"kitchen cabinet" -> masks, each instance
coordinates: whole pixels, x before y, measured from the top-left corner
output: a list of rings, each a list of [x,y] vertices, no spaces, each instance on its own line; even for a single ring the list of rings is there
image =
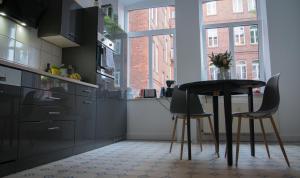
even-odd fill
[[[76,121],[76,129],[75,142],[76,146],[81,146],[79,145],[87,146],[95,143],[95,135],[96,115],[96,101],[92,100],[87,97],[79,96],[77,96],[76,100],[78,116],[79,116]]]
[[[29,158],[27,157],[37,156],[64,149],[73,146],[74,142],[74,122],[70,121],[52,121],[47,121],[25,122],[20,123],[20,128],[19,141],[20,159]]]
[[[48,7],[46,11],[42,16],[40,20],[38,32],[38,36],[43,39],[57,45],[61,47],[72,47],[79,46],[80,42],[81,30],[81,11],[82,7],[74,0],[48,0]]]
[[[0,84],[0,139],[0,165],[7,162],[14,161],[17,159],[17,137],[18,121],[19,103],[20,91],[20,87]]]

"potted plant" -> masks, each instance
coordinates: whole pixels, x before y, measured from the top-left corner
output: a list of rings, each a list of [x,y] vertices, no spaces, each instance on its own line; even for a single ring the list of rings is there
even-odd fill
[[[228,79],[230,78],[229,74],[230,64],[231,66],[232,57],[231,52],[226,51],[225,53],[221,53],[215,54],[212,52],[213,53],[209,56],[211,64],[209,65],[213,65],[219,69],[219,72],[218,79]]]

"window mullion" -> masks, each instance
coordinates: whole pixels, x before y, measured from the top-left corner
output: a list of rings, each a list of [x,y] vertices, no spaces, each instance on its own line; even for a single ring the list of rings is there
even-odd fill
[[[150,35],[147,37],[149,38],[148,42],[149,42],[148,46],[149,50],[148,48],[149,54],[147,55],[149,55],[148,59],[149,61],[149,66],[148,64],[149,70],[149,74],[148,78],[149,76],[148,86],[149,88],[153,88],[153,56],[154,58],[153,53],[153,37],[154,36]]]
[[[232,64],[231,71],[231,76],[232,78],[236,78],[236,67],[235,69],[236,58],[234,50],[235,46],[234,33],[234,29],[233,27],[229,27],[229,51],[231,52],[233,60],[232,61],[231,66]]]

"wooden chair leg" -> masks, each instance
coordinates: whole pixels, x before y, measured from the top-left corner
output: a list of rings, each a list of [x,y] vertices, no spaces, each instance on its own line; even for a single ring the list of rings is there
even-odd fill
[[[260,118],[259,120],[261,128],[263,135],[263,137],[265,145],[269,159],[270,159],[270,154],[268,145],[265,131],[263,123],[263,120]]]
[[[217,153],[218,159],[219,157],[219,150],[217,150],[217,143],[216,138],[214,132],[213,125],[212,124],[211,117],[208,117],[209,124],[210,128],[213,138],[213,140],[215,144],[215,152]]]
[[[182,129],[181,144],[180,159],[181,160],[182,160],[183,152],[184,141],[185,131],[186,120],[184,117],[182,125]]]
[[[241,123],[242,118],[240,116],[238,119],[238,123],[237,136],[236,151],[236,167],[238,165],[239,153],[240,138]]]
[[[177,124],[178,119],[176,117],[174,123],[172,134],[172,136],[171,143],[169,153],[171,153],[174,140],[175,140],[175,136]]]
[[[203,151],[202,142],[202,135],[201,130],[200,119],[198,119],[196,120],[197,124],[197,129],[198,135],[198,139],[200,146],[201,153]]]
[[[278,141],[280,145],[282,152],[287,163],[288,167],[290,167],[290,165],[287,155],[285,151],[284,146],[278,131],[276,125],[274,121],[274,118],[272,117],[270,117],[271,122],[276,135]]]

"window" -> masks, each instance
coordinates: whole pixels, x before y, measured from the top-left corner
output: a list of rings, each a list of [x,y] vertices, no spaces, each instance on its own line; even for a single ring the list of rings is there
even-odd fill
[[[248,10],[249,12],[254,11],[256,11],[256,0],[248,0]]]
[[[153,70],[158,73],[159,72],[158,67],[159,69],[159,63],[158,65],[159,58],[158,60],[159,56],[159,49],[157,45],[156,45],[154,41],[153,40],[152,47],[152,51],[153,61],[152,59],[153,66]]]
[[[252,63],[252,79],[255,80],[259,80],[260,79],[259,68],[259,60],[254,60]]]
[[[216,5],[216,1],[214,1],[206,3],[207,15],[208,16],[212,15],[216,15],[217,13]]]
[[[244,61],[238,61],[236,65],[236,75],[238,79],[247,79],[247,69],[246,62]]]
[[[218,69],[214,66],[210,66],[210,79],[213,80],[217,80],[218,78],[217,77],[218,73]]]
[[[208,47],[212,48],[213,47],[218,47],[218,30],[216,29],[208,29],[207,31],[208,35],[207,33],[208,39]]]
[[[166,79],[174,80],[174,70],[175,59],[170,57],[176,52],[176,49],[172,50],[175,37],[175,20],[171,16],[175,17],[175,10],[174,6],[164,6],[166,7],[161,7],[141,9],[129,9],[127,15],[126,15],[128,23],[128,36],[129,40],[128,47],[129,52],[128,65],[128,98],[134,98],[138,96],[141,89],[155,89],[159,92],[161,88],[166,86],[165,81]],[[155,21],[157,21],[157,25],[155,25]],[[157,96],[159,96],[158,92]]]
[[[114,81],[115,87],[120,87],[120,76],[121,78],[120,73],[121,72],[117,71],[113,74],[115,75],[115,80]]]
[[[244,78],[250,79],[257,76],[252,74],[252,63],[255,59],[259,65],[260,64],[263,56],[261,49],[260,39],[261,35],[258,33],[262,30],[258,19],[259,9],[255,11],[241,13],[237,14],[228,12],[234,7],[237,11],[242,11],[242,7],[247,8],[247,4],[248,0],[221,0],[217,1],[217,6],[223,8],[217,8],[216,16],[208,16],[206,11],[208,2],[212,2],[207,0],[202,5],[202,18],[201,22],[202,32],[202,47],[203,51],[201,61],[202,80],[213,80],[218,77],[217,70],[210,65],[211,64],[209,56],[213,53],[216,54],[227,51],[231,52],[233,60],[229,71],[231,79]],[[258,68],[260,75],[264,69],[262,66]]]
[[[235,41],[235,45],[239,46],[240,45],[245,45],[245,28],[243,27],[234,27],[234,33]]]
[[[239,13],[243,12],[243,0],[234,0],[232,1],[233,3],[233,12],[235,13]]]
[[[250,26],[250,43],[253,44],[258,44],[258,31],[257,26]]]

